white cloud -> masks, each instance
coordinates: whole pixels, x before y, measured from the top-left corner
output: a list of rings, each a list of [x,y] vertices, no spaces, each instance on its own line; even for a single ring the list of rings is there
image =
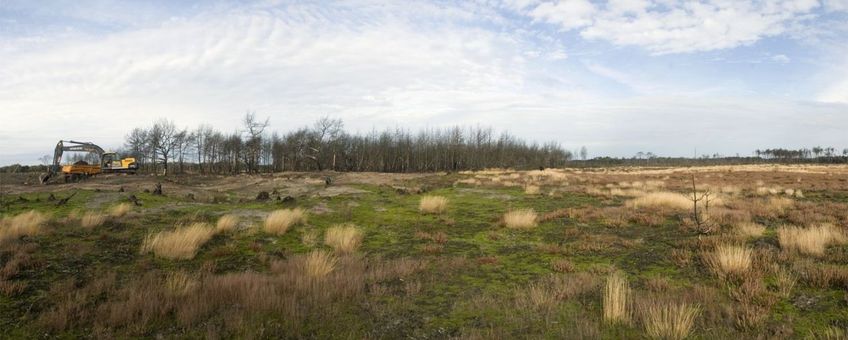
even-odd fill
[[[563,0],[543,3],[526,13],[533,18],[558,25],[563,30],[576,29],[584,39],[608,41],[616,45],[642,47],[655,54],[680,53],[725,49],[753,43],[763,38],[782,34],[798,21],[812,19],[808,15],[819,6],[817,0],[785,1],[720,1],[716,0],[700,1],[652,1],[626,0],[609,1],[605,6],[595,6],[585,1]]]
[[[567,30],[575,28],[583,27],[592,23],[592,18],[596,11],[595,6],[590,2],[586,0],[562,0],[555,2],[546,2],[539,5],[530,12],[530,15],[536,19],[559,25],[562,29]]]
[[[830,11],[848,11],[848,0],[823,0],[823,4],[826,9]]]
[[[771,57],[771,60],[778,63],[784,63],[782,64],[788,63],[792,60],[784,54],[779,54]]]

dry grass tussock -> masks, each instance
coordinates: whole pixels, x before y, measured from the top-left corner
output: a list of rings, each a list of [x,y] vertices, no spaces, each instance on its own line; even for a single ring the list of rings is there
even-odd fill
[[[695,320],[700,312],[700,308],[696,305],[694,306],[684,302],[659,302],[655,300],[651,300],[652,302],[643,307],[643,321],[646,333],[652,338],[667,339],[685,339],[690,333]]]
[[[742,222],[735,225],[734,230],[735,233],[746,237],[761,237],[764,233],[766,228],[762,225],[757,223],[751,222]]]
[[[101,225],[106,221],[106,216],[100,213],[96,212],[86,212],[83,216],[80,221],[80,225],[84,228],[90,229]]]
[[[230,214],[222,215],[218,220],[216,224],[216,231],[220,233],[221,232],[228,232],[234,230],[238,224],[239,220],[238,216]]]
[[[541,192],[540,187],[535,185],[527,185],[525,188],[524,193],[527,195],[539,195]]]
[[[131,211],[132,207],[133,206],[128,203],[122,203],[112,207],[109,211],[109,215],[112,217],[116,218],[125,216],[125,215]]]
[[[537,213],[533,209],[524,209],[516,210],[508,212],[504,215],[504,222],[507,228],[516,229],[527,229],[534,228],[537,224]]]
[[[331,227],[326,231],[324,241],[325,244],[333,248],[337,253],[352,253],[359,247],[363,239],[363,235],[360,229],[354,225],[350,224],[344,224],[342,225],[336,225]]]
[[[28,212],[22,213],[13,217],[4,217],[0,222],[0,244],[1,244],[7,241],[19,238],[23,236],[32,236],[40,234],[43,232],[43,225],[47,222],[48,218],[42,213],[33,210]]]
[[[823,224],[812,227],[803,228],[792,226],[781,226],[777,231],[779,244],[784,250],[793,251],[798,251],[799,253],[817,256],[824,255],[826,247],[833,244],[845,244],[848,240],[843,232],[830,224]]]
[[[169,273],[165,279],[164,285],[168,293],[178,296],[183,296],[188,294],[195,290],[199,286],[199,282],[197,276],[181,271]]]
[[[720,277],[724,278],[730,276],[734,276],[741,277],[751,270],[753,255],[753,250],[749,247],[738,245],[724,244],[718,246],[712,251],[706,252],[703,257],[708,267]]]
[[[692,201],[686,196],[682,194],[673,192],[652,192],[631,200],[626,203],[628,207],[634,208],[649,207],[662,207],[685,210],[692,208]]]
[[[769,211],[783,214],[782,213],[794,204],[794,201],[791,199],[783,197],[777,198],[779,197],[770,197],[765,204],[765,208]]]
[[[444,197],[440,196],[425,196],[421,198],[419,205],[419,211],[424,212],[422,213],[440,214],[446,211],[448,204],[448,199]]]
[[[582,272],[571,275],[552,275],[544,277],[538,281],[522,287],[516,288],[514,294],[516,307],[533,311],[551,311],[562,301],[572,299],[576,297],[590,294],[597,290],[600,284],[600,280],[594,275]]]
[[[142,243],[141,254],[152,252],[155,256],[160,257],[174,259],[190,259],[194,257],[201,246],[211,239],[218,231],[205,223],[195,223],[187,227],[178,227],[172,231],[164,231],[154,234],[149,234]]]
[[[315,278],[319,278],[324,277],[331,273],[336,268],[337,260],[334,256],[323,251],[315,250],[306,255],[302,263],[303,271],[308,277]]]
[[[306,223],[306,214],[304,210],[300,208],[293,209],[283,209],[274,211],[265,218],[264,229],[266,232],[278,235],[283,235],[292,226],[298,224]]]
[[[630,312],[629,308],[630,304],[630,290],[629,285],[623,273],[619,271],[615,271],[608,276],[603,293],[603,312],[604,320],[613,323],[630,323]]]

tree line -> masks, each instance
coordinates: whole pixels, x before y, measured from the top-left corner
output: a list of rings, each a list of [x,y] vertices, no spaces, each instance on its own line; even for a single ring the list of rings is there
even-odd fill
[[[190,172],[217,174],[225,174],[294,171],[324,171],[424,172],[469,170],[498,167],[523,169],[545,167],[563,167],[573,155],[556,143],[529,143],[505,132],[497,134],[490,128],[472,127],[432,128],[414,132],[401,128],[358,134],[345,132],[343,120],[326,117],[317,120],[314,124],[283,133],[269,131],[270,121],[258,119],[254,113],[247,113],[243,118],[241,127],[231,132],[223,132],[204,124],[194,129],[179,128],[169,119],[157,119],[151,126],[134,128],[126,136],[122,155],[135,157],[142,171],[165,174]]]
[[[756,156],[768,159],[781,159],[788,160],[795,159],[799,160],[812,159],[814,160],[819,159],[841,158],[837,149],[833,147],[825,147],[817,146],[810,149],[806,148],[796,149],[782,149],[784,148],[766,149],[762,150],[758,149],[754,152]],[[841,150],[841,157],[848,157],[848,148]]]

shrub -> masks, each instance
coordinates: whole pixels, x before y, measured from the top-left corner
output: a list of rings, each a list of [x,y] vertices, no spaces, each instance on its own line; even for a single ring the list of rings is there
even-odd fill
[[[349,253],[353,252],[358,248],[362,241],[363,235],[359,228],[351,224],[345,225],[338,225],[331,227],[326,231],[325,236],[324,243],[332,248],[339,253]]]
[[[507,228],[516,229],[528,229],[532,228],[536,226],[537,214],[533,209],[521,209],[508,212],[504,216],[504,221]]]
[[[217,231],[204,223],[195,223],[187,227],[179,227],[172,231],[165,231],[154,234],[149,234],[145,239],[142,245],[141,254],[153,252],[155,256],[173,259],[190,259],[194,257],[200,247],[212,238]]]
[[[304,272],[308,277],[317,278],[326,276],[334,270],[337,263],[337,259],[331,255],[323,251],[315,250],[306,255],[303,262]]]
[[[630,288],[623,273],[619,271],[615,271],[608,276],[603,294],[603,311],[605,320],[612,323],[629,323],[630,319],[629,310],[628,311]]]
[[[712,251],[704,254],[704,258],[705,262],[710,269],[720,277],[724,278],[730,275],[736,275],[741,276],[748,272],[751,268],[753,252],[751,248],[745,246],[724,244],[718,246]]]
[[[47,221],[47,217],[43,213],[32,210],[13,217],[7,217],[0,220],[0,244],[1,244],[8,240],[17,239],[23,236],[32,236],[40,234],[43,232],[42,226]]]
[[[688,336],[696,318],[700,310],[698,306],[691,306],[684,302],[679,303],[669,302],[654,302],[649,304],[645,307],[643,320],[646,333],[653,338],[672,339],[682,339]]]
[[[230,214],[222,215],[218,220],[216,224],[216,232],[220,233],[221,232],[227,232],[235,229],[239,222],[238,216]]]
[[[425,196],[421,198],[419,205],[419,210],[424,213],[440,214],[446,211],[448,204],[448,199],[444,197],[440,196]]]
[[[293,209],[285,209],[277,210],[269,214],[265,220],[264,227],[265,231],[277,235],[283,235],[291,226],[302,223],[305,223],[306,219],[306,215],[304,210],[300,208]]]
[[[831,244],[842,244],[846,242],[846,238],[844,234],[833,226],[829,224],[822,224],[817,226],[806,228],[801,228],[793,226],[783,226],[777,229],[778,238],[781,248],[788,250],[796,250],[801,253],[817,256],[823,256],[827,246]]]
[[[131,211],[132,207],[129,203],[122,203],[112,207],[109,212],[109,215],[116,218],[125,216],[125,215]]]
[[[100,213],[92,212],[86,212],[81,219],[80,224],[83,228],[87,228],[88,229],[96,227],[101,225],[106,221],[106,216]]]
[[[638,197],[627,202],[627,206],[634,208],[649,207],[664,207],[684,210],[693,208],[693,202],[686,196],[682,194],[673,192],[652,192],[644,195],[645,196]]]

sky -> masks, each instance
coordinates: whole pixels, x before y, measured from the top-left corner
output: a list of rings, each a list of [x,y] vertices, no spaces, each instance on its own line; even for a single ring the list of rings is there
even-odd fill
[[[113,149],[121,147],[125,135],[134,127],[147,126],[161,116],[190,129],[205,123],[224,131],[236,131],[246,111],[270,119],[272,131],[287,132],[326,116],[341,118],[350,133],[400,127],[413,130],[458,125],[491,127],[535,142],[556,141],[570,151],[586,146],[590,156],[630,157],[639,151],[665,156],[690,156],[694,154],[750,155],[754,149],[829,146],[848,149],[848,0],[749,1],[741,0],[672,1],[668,0],[481,0],[451,1],[384,0],[314,1],[202,1],[0,0],[0,164],[35,164],[62,139],[86,140]]]

